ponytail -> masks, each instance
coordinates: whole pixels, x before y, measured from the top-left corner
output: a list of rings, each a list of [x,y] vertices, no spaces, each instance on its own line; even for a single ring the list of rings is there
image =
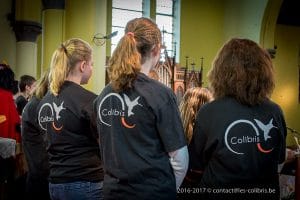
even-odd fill
[[[136,18],[128,22],[125,28],[125,35],[121,39],[118,44],[109,62],[108,71],[109,76],[113,89],[117,92],[128,89],[133,87],[133,83],[141,69],[141,65],[150,57],[153,47],[160,45],[161,41],[161,33],[159,29],[155,23],[150,19],[142,17],[143,18]]]
[[[38,81],[34,91],[33,94],[37,99],[42,99],[44,97],[48,90],[49,82],[49,70],[48,70],[46,71],[45,71]]]
[[[130,32],[132,34],[125,34],[118,44],[109,62],[108,73],[109,71],[109,77],[111,81],[113,89],[118,92],[122,90],[125,90],[133,87],[133,82],[136,78],[137,74],[141,68],[141,56],[136,47],[136,42],[134,38],[134,33]]]
[[[52,57],[50,68],[51,68],[49,76],[50,80],[51,80],[50,85],[50,89],[51,93],[57,96],[60,90],[60,89],[66,78],[68,73],[67,64],[67,56],[63,48],[61,47],[55,51]]]

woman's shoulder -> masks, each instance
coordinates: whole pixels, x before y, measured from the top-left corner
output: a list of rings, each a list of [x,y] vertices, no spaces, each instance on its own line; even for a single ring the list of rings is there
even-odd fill
[[[35,107],[40,103],[41,99],[39,99],[35,96],[32,96],[29,100],[25,107]]]
[[[38,106],[39,108],[40,99],[39,99],[34,96],[28,101],[28,102],[24,108],[22,114],[22,121],[27,120],[31,120],[32,117],[36,114],[37,114]]]
[[[271,111],[278,112],[282,114],[283,112],[281,107],[280,106],[280,105],[269,99],[268,99],[262,103],[262,106],[267,109]]]
[[[59,95],[60,96],[64,99],[77,99],[83,101],[89,100],[91,99],[95,99],[97,95],[93,92],[85,88],[80,85],[77,84],[70,81],[65,81],[64,85],[63,86]]]
[[[137,81],[136,81],[134,86],[142,92],[144,91],[148,93],[150,93],[154,95],[153,97],[159,96],[161,95],[165,96],[165,95],[169,96],[173,96],[174,94],[174,93],[171,88],[168,87],[164,84],[147,76],[144,74],[140,73],[139,75],[138,73]]]

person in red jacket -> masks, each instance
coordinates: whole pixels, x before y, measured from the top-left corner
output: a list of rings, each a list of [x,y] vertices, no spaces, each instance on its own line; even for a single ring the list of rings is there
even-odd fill
[[[0,97],[1,101],[0,108],[0,137],[15,139],[17,143],[19,143],[21,138],[20,133],[20,118],[17,111],[16,106],[13,99],[13,93],[16,81],[14,79],[14,73],[10,67],[8,65],[4,64],[0,64]]]

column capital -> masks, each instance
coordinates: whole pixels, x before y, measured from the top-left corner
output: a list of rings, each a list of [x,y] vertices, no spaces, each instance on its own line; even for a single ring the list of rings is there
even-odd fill
[[[43,8],[43,10],[50,9],[63,9],[61,10],[65,9],[65,0],[42,0]]]
[[[19,20],[21,21],[15,21],[15,23],[13,27],[14,32],[15,32],[17,42],[18,41],[23,41],[36,42],[37,38],[37,37],[42,31],[42,26],[40,23],[31,21],[23,21]]]

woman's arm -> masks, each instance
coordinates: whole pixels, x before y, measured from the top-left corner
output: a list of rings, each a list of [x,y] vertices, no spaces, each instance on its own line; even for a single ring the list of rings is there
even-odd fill
[[[172,152],[169,152],[170,160],[171,165],[173,169],[176,181],[176,188],[177,190],[180,186],[186,174],[188,168],[189,158],[187,147],[188,146],[185,146],[181,148]]]

